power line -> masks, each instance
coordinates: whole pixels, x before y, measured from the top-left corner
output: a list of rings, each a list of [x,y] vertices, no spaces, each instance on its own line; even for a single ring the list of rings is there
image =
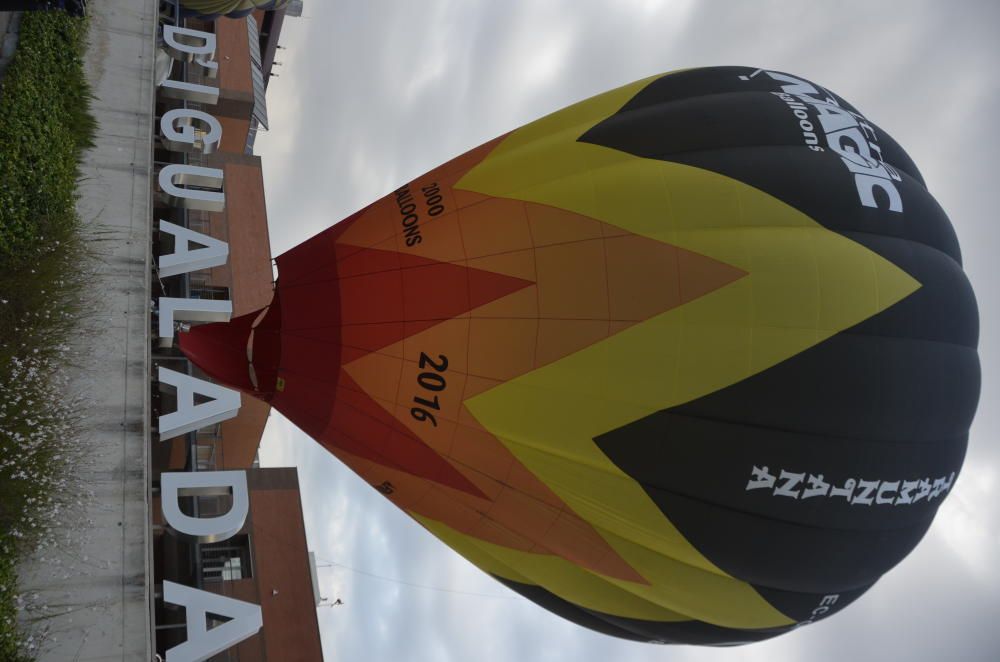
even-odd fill
[[[330,567],[334,566],[346,569],[352,572],[372,578],[412,587],[446,593],[491,598],[495,599],[518,600],[523,600],[522,597],[514,595],[501,595],[472,592],[456,590],[420,584],[388,577],[349,566],[335,561],[317,558],[317,561],[327,565],[322,565],[317,564],[317,567]]]
[[[426,585],[388,577],[357,568],[335,561],[316,556],[317,568],[334,566],[342,568],[354,573],[376,579],[401,585],[457,595],[462,595],[497,599],[523,601],[524,597],[517,595],[506,595],[490,594],[457,590]],[[280,546],[291,547],[291,543],[283,538],[263,529],[251,531],[251,535],[263,536],[272,540]]]

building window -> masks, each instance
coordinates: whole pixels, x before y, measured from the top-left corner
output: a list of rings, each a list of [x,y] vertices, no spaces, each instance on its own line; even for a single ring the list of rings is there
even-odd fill
[[[213,471],[216,467],[216,446],[214,441],[207,443],[202,443],[200,439],[195,448],[195,452],[197,467],[197,471]]]
[[[264,78],[260,48],[260,36],[256,22],[252,15],[246,17],[248,32],[248,42],[251,61],[251,79],[254,98],[252,116],[263,130],[268,130],[268,120],[266,104],[266,82]]]
[[[208,583],[246,579],[253,577],[252,562],[248,535],[238,535],[225,541],[200,545],[201,571],[203,581]]]
[[[197,287],[190,290],[189,298],[196,299],[227,300],[231,300],[229,287],[207,286]]]
[[[222,581],[228,581],[244,578],[242,573],[241,564],[241,560],[239,556],[234,556],[226,560],[221,570]]]
[[[210,269],[205,269],[201,270],[193,271],[188,274],[190,289],[203,289],[211,287],[211,281],[212,273]]]
[[[221,433],[221,423],[214,423],[216,424],[202,427],[197,430],[197,435],[199,443],[217,440],[222,438]]]
[[[187,227],[192,230],[206,234],[210,234],[211,226],[211,219],[208,212],[200,210],[188,210]]]

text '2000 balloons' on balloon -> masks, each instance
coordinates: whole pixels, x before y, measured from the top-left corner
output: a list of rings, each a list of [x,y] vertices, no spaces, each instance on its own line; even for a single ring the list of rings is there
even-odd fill
[[[910,158],[892,138],[840,97],[802,78],[769,71],[727,67],[681,71],[646,79],[578,103],[485,144],[431,171],[277,258],[279,279],[269,307],[226,324],[201,325],[181,336],[181,348],[208,374],[269,402],[452,548],[518,592],[568,619],[604,633],[644,641],[732,645],[765,639],[834,613],[859,596],[917,545],[957,478],[979,393],[978,316],[953,229]]]

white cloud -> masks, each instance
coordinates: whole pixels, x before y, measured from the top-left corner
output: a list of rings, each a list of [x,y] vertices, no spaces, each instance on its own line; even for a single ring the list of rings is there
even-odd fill
[[[971,464],[965,468],[952,493],[939,509],[934,533],[981,579],[995,582],[1000,571],[996,564],[996,553],[1000,548],[1000,528],[996,523],[997,485],[997,471],[995,466],[977,466]]]

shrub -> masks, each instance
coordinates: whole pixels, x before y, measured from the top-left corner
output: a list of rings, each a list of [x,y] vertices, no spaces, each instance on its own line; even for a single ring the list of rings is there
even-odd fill
[[[81,151],[92,144],[95,124],[87,109],[90,93],[83,74],[82,57],[85,50],[86,22],[58,12],[33,12],[24,14],[18,50],[0,91],[0,251],[0,268],[28,263],[40,244],[69,236],[76,229],[75,187],[78,176],[78,157]]]

